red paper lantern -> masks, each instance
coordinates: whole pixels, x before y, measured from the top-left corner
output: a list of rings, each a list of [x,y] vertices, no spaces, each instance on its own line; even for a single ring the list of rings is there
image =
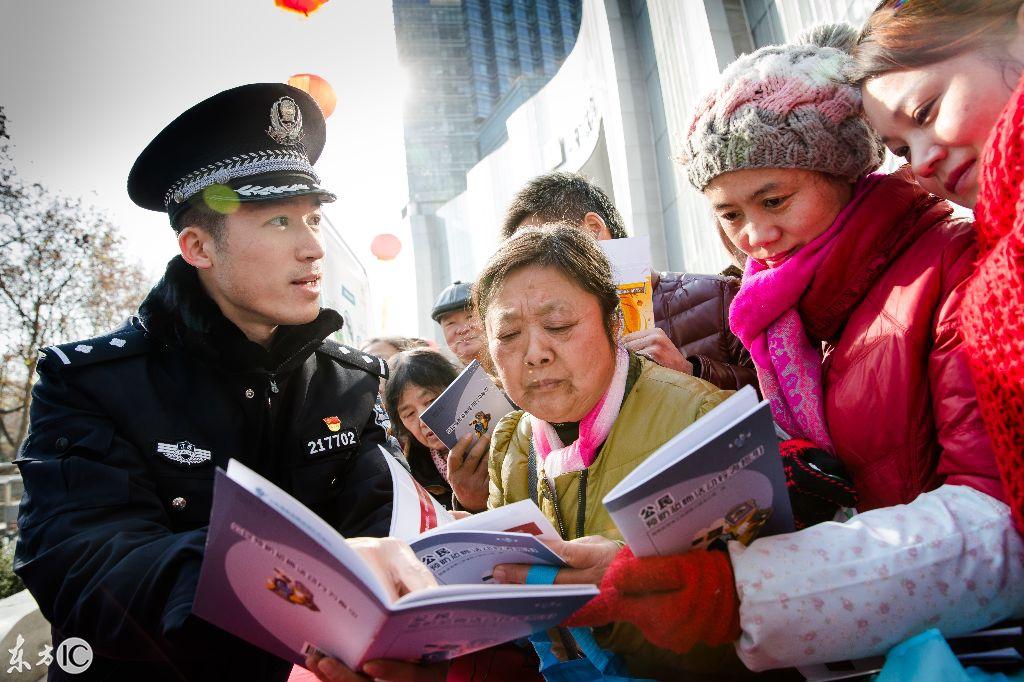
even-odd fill
[[[371,243],[370,249],[374,256],[383,261],[393,260],[401,250],[402,245],[398,237],[392,234],[385,233],[375,236]]]
[[[313,74],[297,74],[290,77],[287,83],[310,94],[320,107],[325,118],[329,117],[335,109],[337,102],[337,98],[333,89],[325,79]]]
[[[275,6],[288,10],[303,14],[307,16],[312,12],[316,11],[321,6],[329,0],[275,0]]]

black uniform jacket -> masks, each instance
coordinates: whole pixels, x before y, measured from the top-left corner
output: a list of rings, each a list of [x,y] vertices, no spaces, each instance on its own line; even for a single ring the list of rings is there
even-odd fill
[[[282,486],[348,537],[387,535],[391,511],[391,481],[379,445],[390,447],[382,425],[386,418],[377,398],[380,375],[387,369],[377,358],[323,339],[342,326],[339,314],[325,309],[312,324],[279,328],[268,350],[247,340],[202,291],[194,270],[179,258],[172,260],[162,281],[153,290],[129,324],[104,337],[43,349],[31,409],[31,429],[17,459],[26,485],[20,511],[15,567],[53,627],[53,645],[72,635],[87,640],[96,655],[91,668],[73,679],[144,680],[286,680],[290,665],[190,615],[206,539],[215,469],[235,458]],[[50,679],[65,679],[55,662],[50,668]]]

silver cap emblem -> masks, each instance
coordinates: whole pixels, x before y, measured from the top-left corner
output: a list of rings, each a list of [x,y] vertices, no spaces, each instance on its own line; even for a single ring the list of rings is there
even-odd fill
[[[280,98],[271,106],[270,115],[270,127],[265,131],[276,143],[283,145],[294,145],[300,142],[303,134],[302,129],[302,117],[300,108],[292,98],[286,96]]]

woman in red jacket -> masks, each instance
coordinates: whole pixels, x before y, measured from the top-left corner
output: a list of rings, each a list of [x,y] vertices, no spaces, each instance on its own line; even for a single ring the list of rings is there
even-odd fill
[[[561,581],[601,579],[602,594],[575,617],[580,625],[631,620],[656,644],[674,649],[733,641],[744,664],[757,670],[877,654],[930,626],[957,635],[1024,610],[1024,542],[1014,533],[957,329],[959,310],[976,253],[970,224],[950,219],[951,207],[922,189],[905,171],[889,176],[869,173],[880,163],[880,141],[861,116],[859,93],[843,79],[855,33],[849,26],[814,31],[805,43],[767,47],[739,59],[723,73],[719,87],[702,103],[687,134],[685,157],[689,179],[708,199],[726,236],[749,257],[743,283],[730,312],[730,326],[753,354],[762,390],[778,423],[788,432],[835,453],[851,474],[860,497],[859,514],[845,523],[823,523],[795,533],[758,539],[748,547],[729,542],[728,553],[697,551],[674,557],[637,559],[624,549],[605,571],[614,550],[593,540],[562,551],[575,552]],[[518,579],[521,569],[510,569],[505,578]]]
[[[866,113],[893,153],[906,159],[923,188],[975,211],[980,254],[976,273],[968,285],[961,314],[964,342],[977,388],[982,414],[993,444],[1018,529],[1024,533],[1024,246],[1024,202],[1024,79],[1024,4],[1019,0],[989,0],[983,4],[970,0],[912,0],[886,2],[870,16],[855,51],[854,75],[861,84]]]

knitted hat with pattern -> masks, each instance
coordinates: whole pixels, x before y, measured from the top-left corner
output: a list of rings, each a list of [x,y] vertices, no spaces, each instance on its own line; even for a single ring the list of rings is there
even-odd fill
[[[812,28],[799,37],[794,44],[767,46],[738,59],[721,75],[720,84],[699,106],[687,133],[682,158],[690,183],[701,192],[715,177],[730,171],[757,168],[796,168],[823,172],[853,181],[879,167],[884,154],[880,140],[862,116],[860,92],[846,81],[844,72],[851,60],[848,52],[856,39],[856,30],[844,23]]]

